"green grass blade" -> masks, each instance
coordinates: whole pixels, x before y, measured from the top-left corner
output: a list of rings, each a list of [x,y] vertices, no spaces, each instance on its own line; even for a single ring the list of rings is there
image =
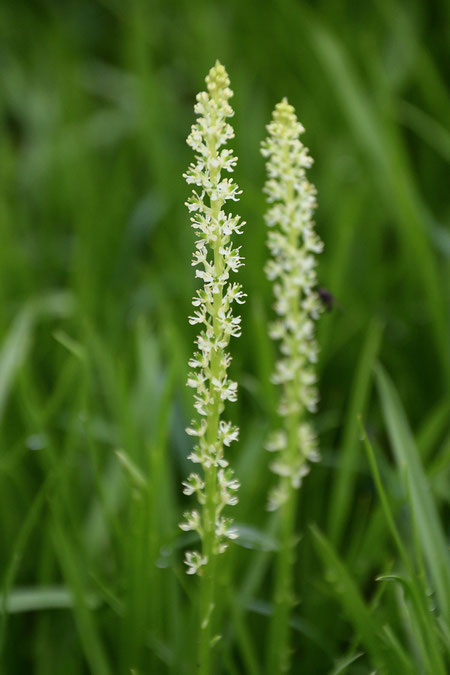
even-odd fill
[[[0,353],[0,419],[3,415],[4,409],[15,375],[26,357],[30,345],[34,314],[30,305],[26,305],[23,309],[17,316],[4,340]]]
[[[441,613],[450,621],[450,561],[446,542],[434,501],[407,419],[398,395],[390,379],[379,365],[376,370],[377,384],[384,416],[397,465],[401,471],[406,470],[408,475],[412,510],[423,545],[423,550],[435,586]]]
[[[378,320],[374,320],[369,326],[364,344],[357,364],[351,391],[351,395],[346,417],[342,443],[339,453],[335,479],[330,499],[329,518],[329,530],[333,544],[338,545],[341,539],[349,513],[354,492],[357,477],[356,470],[359,463],[358,422],[358,415],[363,413],[368,396],[371,381],[373,365],[377,356],[381,340],[382,326]]]
[[[435,406],[430,413],[421,426],[417,434],[417,446],[421,457],[424,462],[431,454],[440,438],[445,433],[448,428],[448,424],[450,417],[450,400],[445,399]]]
[[[386,521],[408,575],[408,580],[396,574],[388,574],[377,577],[377,581],[394,581],[401,584],[406,590],[412,602],[412,614],[411,621],[416,645],[422,656],[422,660],[430,671],[444,675],[445,669],[441,657],[436,632],[434,617],[428,607],[428,600],[424,574],[422,573],[421,554],[415,566],[410,559],[410,555],[403,542],[395,521],[393,512],[386,492],[383,485],[372,446],[361,424],[362,436],[371,469]],[[389,626],[385,626],[384,631],[392,647],[402,661],[407,662],[407,657],[403,653],[399,642]]]
[[[0,613],[0,660],[2,659],[6,636],[8,612],[8,598],[21,561],[24,554],[25,548],[31,533],[36,524],[41,513],[48,485],[48,481],[46,481],[31,504],[26,517],[19,532],[16,540],[11,550],[9,562],[6,567],[2,581],[2,610]]]
[[[5,611],[11,614],[16,613],[31,612],[52,609],[69,609],[73,607],[73,597],[70,591],[64,586],[40,586],[38,587],[18,587],[11,589],[6,598],[6,606]],[[95,606],[97,600],[94,595],[90,595],[86,601],[92,606]]]
[[[376,461],[374,452],[361,421],[359,417],[362,439],[364,443],[372,473],[381,503],[385,519],[403,562],[407,570],[411,573],[413,572],[408,553],[404,545],[397,527],[395,521],[386,492],[384,488]]]
[[[62,572],[68,586],[72,591],[74,604],[73,611],[79,634],[82,647],[92,675],[112,675],[112,671],[109,665],[99,632],[97,623],[94,618],[91,607],[88,601],[89,596],[86,592],[85,582],[82,576],[79,556],[60,521],[60,516],[57,505],[53,501],[51,505],[53,516],[53,535],[55,550],[59,560]]]
[[[380,625],[366,604],[351,575],[331,544],[316,526],[312,526],[311,530],[317,552],[327,572],[327,576],[332,582],[336,594],[348,618],[353,625],[362,642],[370,655],[373,664],[381,667],[384,659],[380,658],[381,648],[379,636]]]

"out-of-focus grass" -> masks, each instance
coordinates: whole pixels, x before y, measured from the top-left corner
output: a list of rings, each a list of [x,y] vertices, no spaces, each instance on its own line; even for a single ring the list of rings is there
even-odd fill
[[[262,673],[261,653],[270,614],[271,569],[278,522],[264,511],[269,478],[263,444],[276,401],[269,379],[274,355],[265,330],[271,299],[262,269],[266,257],[262,199],[263,165],[258,148],[274,103],[285,94],[298,110],[315,163],[311,176],[319,191],[318,227],[326,245],[319,276],[342,305],[321,320],[321,410],[316,419],[324,458],[302,487],[297,578],[298,607],[294,620],[294,669],[309,673],[422,672],[441,672],[449,642],[447,561],[441,526],[448,509],[450,343],[449,338],[448,125],[450,102],[445,83],[447,4],[384,0],[371,4],[334,2],[225,3],[104,0],[100,1],[4,3],[0,9],[1,60],[0,209],[0,559],[2,571],[1,671],[7,673],[186,673],[193,673],[196,582],[184,574],[181,551],[189,539],[176,528],[184,504],[178,487],[188,468],[189,440],[183,432],[193,404],[184,383],[194,335],[186,320],[194,283],[190,261],[193,239],[183,203],[188,193],[181,175],[191,158],[184,141],[193,120],[192,102],[215,58],[225,62],[235,91],[237,180],[245,192],[239,208],[248,225],[242,241],[247,263],[241,275],[249,299],[243,313],[243,337],[234,347],[233,371],[241,383],[240,405],[233,412],[243,433],[232,459],[242,484],[236,516],[242,535],[229,554],[219,609],[225,619],[220,651],[224,673]],[[357,414],[362,414],[371,445],[379,501],[359,436]],[[387,511],[412,562],[409,570],[396,545]],[[372,391],[374,361],[383,362],[395,385],[378,369],[378,396]]]

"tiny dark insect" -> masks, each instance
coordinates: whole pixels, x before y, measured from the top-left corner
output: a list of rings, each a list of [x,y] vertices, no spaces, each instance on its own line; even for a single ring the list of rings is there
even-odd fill
[[[338,308],[342,309],[341,305],[337,301],[336,299],[330,291],[324,287],[318,287],[317,292],[323,304],[326,311],[331,312],[333,308],[337,306]]]

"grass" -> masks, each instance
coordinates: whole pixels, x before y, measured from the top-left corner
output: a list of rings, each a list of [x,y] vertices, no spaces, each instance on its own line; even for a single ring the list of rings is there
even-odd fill
[[[264,511],[271,478],[263,444],[274,417],[276,394],[269,380],[275,355],[266,331],[272,292],[265,278],[264,165],[258,149],[275,102],[287,94],[306,129],[305,140],[315,160],[310,179],[318,188],[317,228],[325,244],[318,276],[342,305],[322,317],[319,328],[321,405],[317,420],[323,459],[301,486],[295,575],[297,603],[292,620],[292,673],[446,673],[450,653],[448,526],[450,352],[449,348],[448,121],[450,101],[445,85],[447,5],[383,0],[356,8],[351,2],[262,3],[256,13],[250,3],[161,2],[103,0],[62,3],[42,2],[3,4],[0,10],[2,98],[0,229],[0,560],[2,588],[0,619],[1,671],[5,673],[130,674],[195,672],[197,580],[185,576],[183,550],[198,544],[176,526],[188,506],[179,486],[189,471],[190,440],[183,431],[191,416],[192,398],[184,384],[195,331],[187,323],[194,283],[190,261],[194,238],[183,205],[188,193],[182,174],[191,158],[184,140],[193,120],[192,103],[206,72],[218,57],[227,67],[234,88],[236,181],[244,191],[239,213],[248,223],[242,242],[246,263],[240,276],[249,300],[243,310],[243,335],[233,346],[232,378],[240,380],[239,404],[230,411],[242,434],[230,457],[242,486],[234,513],[241,536],[224,557],[217,611],[223,636],[214,649],[223,673],[263,673],[279,527],[278,518]]]

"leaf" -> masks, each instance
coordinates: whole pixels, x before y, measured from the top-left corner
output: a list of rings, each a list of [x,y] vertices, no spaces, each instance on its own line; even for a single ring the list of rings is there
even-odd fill
[[[408,479],[410,504],[413,516],[416,522],[424,554],[435,586],[440,608],[448,622],[450,619],[450,562],[445,537],[441,526],[433,497],[405,414],[398,395],[391,381],[381,366],[377,366],[376,371],[377,384],[381,401],[383,412],[396,462],[400,470],[406,472]]]
[[[67,584],[71,589],[73,597],[73,613],[87,662],[93,675],[111,675],[111,671],[99,633],[98,626],[92,614],[92,609],[88,601],[89,595],[86,591],[79,552],[75,547],[70,539],[67,531],[62,525],[59,513],[56,507],[56,502],[50,502],[53,515],[53,534],[55,550],[57,554],[62,572]]]
[[[5,611],[11,614],[24,612],[73,608],[73,595],[67,587],[63,586],[41,586],[39,587],[19,587],[11,589],[6,598],[4,609],[0,607],[0,612]],[[86,599],[87,604],[93,609],[98,603],[97,597],[91,594]]]
[[[30,305],[26,305],[16,318],[13,323],[3,343],[0,353],[0,420],[3,416],[4,408],[10,392],[15,376],[25,359],[29,350],[33,325],[33,314]]]
[[[234,543],[244,548],[261,551],[276,551],[279,547],[277,542],[270,532],[265,532],[257,528],[247,524],[235,522],[234,525],[238,532],[238,537]]]
[[[351,575],[331,544],[315,525],[310,527],[318,555],[321,559],[324,566],[328,571],[332,586],[347,616],[356,630],[369,653],[374,664],[380,665],[380,641],[378,637],[380,626],[365,603]]]
[[[363,651],[357,653],[350,656],[340,660],[329,674],[330,675],[339,675],[345,672],[348,667],[364,655]]]
[[[336,473],[329,505],[329,530],[333,541],[337,546],[341,539],[346,523],[353,497],[356,478],[356,471],[359,459],[358,426],[358,415],[363,413],[371,384],[373,367],[380,345],[382,330],[380,322],[375,320],[369,326],[366,337],[356,368],[352,384],[351,395],[347,411],[342,443],[339,452],[339,461]]]
[[[140,468],[138,467],[124,450],[118,449],[114,451],[120,463],[124,469],[127,475],[131,480],[135,487],[142,489],[146,489],[147,485],[147,480]]]

